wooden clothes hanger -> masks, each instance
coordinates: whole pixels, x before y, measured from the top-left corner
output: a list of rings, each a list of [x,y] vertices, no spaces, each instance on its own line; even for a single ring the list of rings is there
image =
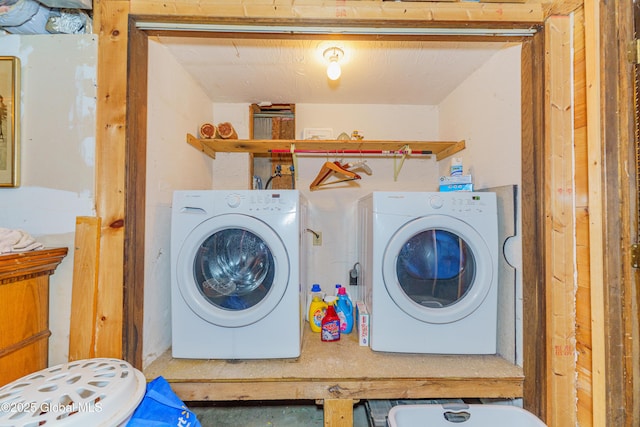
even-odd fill
[[[326,161],[323,165],[315,179],[310,185],[310,190],[315,190],[319,187],[347,181],[361,179],[361,176],[347,169],[337,161],[333,162]],[[344,177],[339,179],[328,182],[323,182],[332,175],[341,175]]]

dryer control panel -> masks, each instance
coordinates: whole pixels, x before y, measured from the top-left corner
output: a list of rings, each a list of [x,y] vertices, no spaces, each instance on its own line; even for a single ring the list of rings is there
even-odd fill
[[[490,203],[489,196],[485,197],[480,193],[462,192],[457,193],[445,193],[443,196],[437,195],[432,196],[429,200],[429,204],[432,209],[440,209],[444,207],[447,212],[464,213],[473,214],[487,212],[485,211],[496,203]]]

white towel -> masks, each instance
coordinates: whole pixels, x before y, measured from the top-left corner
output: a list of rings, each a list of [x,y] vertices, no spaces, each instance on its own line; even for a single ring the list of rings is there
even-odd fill
[[[20,230],[15,230],[4,228],[0,228],[0,254],[16,252],[23,252],[40,249],[44,247],[42,243],[37,242],[33,237],[24,231]]]

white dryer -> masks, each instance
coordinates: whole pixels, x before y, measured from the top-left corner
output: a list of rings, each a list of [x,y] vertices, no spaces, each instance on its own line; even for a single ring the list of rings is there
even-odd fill
[[[496,194],[486,192],[375,192],[358,201],[359,252],[365,301],[370,312],[370,345],[373,350],[391,352],[449,354],[496,354],[497,314],[498,234]]]
[[[175,191],[173,197],[171,239],[172,325],[172,356],[178,358],[249,359],[299,357],[301,348],[302,323],[301,308],[301,240],[304,236],[303,227],[307,204],[297,190],[246,190],[240,191],[202,190],[198,191]]]

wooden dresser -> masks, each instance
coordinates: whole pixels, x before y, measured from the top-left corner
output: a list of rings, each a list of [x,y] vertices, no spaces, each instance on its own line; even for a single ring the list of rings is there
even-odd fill
[[[48,361],[48,339],[51,334],[49,327],[49,277],[67,254],[68,248],[55,248],[0,255],[0,386],[33,372],[46,368]]]

